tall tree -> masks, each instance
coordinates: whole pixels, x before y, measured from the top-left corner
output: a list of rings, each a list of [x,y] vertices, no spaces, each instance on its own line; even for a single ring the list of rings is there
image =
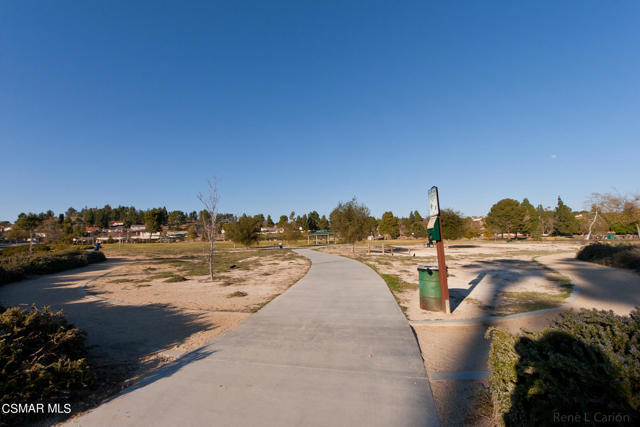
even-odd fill
[[[259,227],[264,227],[266,224],[266,220],[263,214],[258,214],[253,217]]]
[[[606,223],[609,229],[626,234],[631,234],[636,233],[640,236],[640,194],[630,195],[616,195],[609,193],[600,194],[595,192],[591,197],[591,212],[599,211],[601,217]]]
[[[509,234],[515,232],[517,237],[517,232],[521,229],[525,214],[524,210],[518,201],[510,198],[505,198],[494,204],[485,219],[485,224],[503,234],[505,233]]]
[[[318,222],[318,229],[323,230],[329,230],[330,226],[329,220],[327,219],[325,215],[322,215]]]
[[[552,233],[555,220],[553,212],[549,209],[545,209],[542,205],[538,205],[536,209],[540,223],[541,234],[544,236]]]
[[[154,233],[162,231],[163,214],[161,210],[155,208],[149,210],[145,212],[144,217],[145,226],[145,230],[150,233],[150,240],[152,233]]]
[[[383,214],[379,223],[378,229],[381,235],[385,236],[385,238],[389,238],[393,239],[397,238],[400,234],[399,222],[397,217],[395,217],[391,211],[388,211]]]
[[[555,210],[555,215],[554,232],[559,235],[571,235],[579,233],[579,225],[578,221],[572,211],[571,208],[564,204],[560,197],[558,197],[558,202],[557,206]]]
[[[367,236],[368,235],[375,236],[377,235],[378,225],[378,220],[373,216],[369,216],[367,220],[366,227]]]
[[[531,204],[527,198],[524,198],[521,205],[525,212],[525,216],[523,222],[523,230],[521,231],[528,233],[530,237],[536,240],[540,239],[542,234],[540,224],[540,219],[538,215],[538,212],[535,207]]]
[[[183,211],[178,210],[177,210],[170,212],[168,215],[168,224],[172,226],[176,226],[184,224],[186,221],[186,216]]]
[[[281,215],[279,219],[278,226],[282,228],[283,227],[288,223],[288,217],[285,215]]]
[[[94,226],[95,224],[95,214],[94,209],[84,209],[83,216],[83,221],[86,226]]]
[[[320,217],[317,211],[312,211],[308,214],[307,219],[307,226],[306,228],[311,231],[315,231],[319,229],[319,225]]]
[[[352,244],[352,250],[355,254],[355,243],[360,240],[364,239],[367,235],[367,224],[369,220],[369,209],[365,206],[358,203],[355,197],[350,201],[345,203],[341,202],[338,205],[330,214],[331,228],[342,237],[345,242]]]
[[[307,230],[308,228],[308,218],[306,214],[302,215],[304,216],[299,216],[297,217],[295,222],[297,226],[303,230]]]
[[[68,218],[73,218],[78,215],[78,214],[77,210],[72,207],[69,207],[65,213],[65,217]]]
[[[217,181],[214,180],[213,182],[209,180],[206,194],[200,193],[197,196],[204,208],[203,212],[206,212],[206,215],[201,215],[201,221],[204,232],[204,236],[208,242],[208,251],[207,258],[209,270],[209,276],[212,281],[214,278],[214,267],[215,245],[218,233],[218,211],[219,195]]]
[[[15,223],[14,228],[17,230],[25,232],[29,237],[29,253],[28,251],[29,258],[32,254],[33,242],[33,234],[36,228],[41,224],[42,220],[39,216],[33,213],[29,213],[27,214],[21,213],[18,217]]]
[[[230,224],[229,233],[229,238],[235,243],[241,244],[245,246],[249,246],[259,240],[259,233],[260,229],[257,220],[244,214],[235,222]]]
[[[461,213],[450,209],[442,209],[440,215],[441,226],[442,228],[443,239],[458,239],[464,237],[466,230],[466,223]]]
[[[296,222],[286,222],[283,227],[282,239],[290,244],[298,240],[302,237],[299,227]]]
[[[268,228],[269,227],[273,227],[275,225],[270,215],[268,215],[267,218],[266,223]]]

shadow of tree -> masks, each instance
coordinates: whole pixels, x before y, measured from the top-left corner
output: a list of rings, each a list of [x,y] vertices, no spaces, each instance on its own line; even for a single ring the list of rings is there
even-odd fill
[[[474,279],[468,282],[469,288],[450,288],[450,304],[453,313],[484,279],[489,276],[490,282],[482,286],[490,287],[490,292],[486,292],[492,297],[477,302],[483,304],[483,308],[490,311],[487,315],[492,315],[500,300],[501,292],[503,292],[511,286],[530,278],[534,278],[542,280],[552,286],[561,286],[549,277],[549,271],[536,262],[517,259],[501,258],[485,261],[480,261],[468,264],[462,267],[478,274]],[[538,292],[546,292],[543,287],[535,291]],[[551,305],[543,308],[551,308],[558,305]]]
[[[630,425],[638,422],[638,415],[630,406],[616,374],[616,370],[605,355],[595,346],[586,344],[563,331],[548,331],[537,340],[523,335],[514,346],[520,359],[516,365],[517,383],[511,395],[511,410],[503,416],[506,426],[574,425]]]
[[[110,267],[122,265],[133,261],[124,259],[97,264],[81,269],[39,277],[35,279],[3,286],[0,290],[0,303],[7,307],[15,306],[29,307],[34,303],[38,306],[48,306],[55,310],[62,310],[69,322],[87,333],[87,342],[93,362],[99,366],[117,365],[127,375],[144,372],[153,367],[158,362],[151,360],[154,356],[179,344],[196,332],[218,327],[211,324],[206,313],[177,309],[167,305],[132,305],[105,301],[86,294],[78,283],[107,271]]]
[[[82,282],[107,272],[110,268],[136,262],[130,259],[111,259],[106,262],[10,284],[0,287],[0,305],[7,307],[17,306],[27,308],[33,305],[48,306],[53,310],[62,310],[67,320],[76,327],[86,332],[90,363],[97,370],[98,380],[94,390],[89,390],[84,402],[74,403],[74,409],[88,409],[103,402],[106,396],[119,392],[126,383],[121,382],[135,376],[143,380],[122,392],[126,393],[164,377],[169,376],[188,364],[205,357],[212,352],[201,348],[183,355],[158,369],[153,370],[167,361],[161,353],[178,345],[197,332],[218,328],[206,313],[179,309],[166,305],[132,305],[106,301],[87,294],[81,287]],[[57,417],[58,421],[66,419],[69,415]]]
[[[466,289],[454,288],[450,288],[450,304],[451,310],[453,313],[456,309],[464,300],[475,288],[482,280],[488,273],[488,271],[481,271],[476,278],[469,282],[470,287]]]

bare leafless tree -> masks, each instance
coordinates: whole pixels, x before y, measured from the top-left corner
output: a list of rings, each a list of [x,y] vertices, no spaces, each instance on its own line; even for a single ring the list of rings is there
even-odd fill
[[[638,236],[640,237],[640,204],[640,194],[627,195],[607,193],[602,194],[594,192],[588,202],[591,206],[591,210],[596,211],[599,215],[606,222],[605,226],[605,230],[610,228],[613,224],[619,224],[629,226],[635,226]]]
[[[201,193],[198,194],[198,198],[203,205],[204,209],[201,219],[205,238],[208,242],[208,251],[207,258],[209,266],[209,275],[212,281],[214,278],[213,269],[214,263],[215,245],[218,232],[218,225],[216,221],[219,198],[218,188],[216,180],[212,181],[208,180],[208,190],[205,194]]]
[[[592,233],[592,229],[598,218],[598,208],[596,207],[594,207],[595,211],[595,215],[589,226],[588,233],[586,237],[586,240],[590,240]]]

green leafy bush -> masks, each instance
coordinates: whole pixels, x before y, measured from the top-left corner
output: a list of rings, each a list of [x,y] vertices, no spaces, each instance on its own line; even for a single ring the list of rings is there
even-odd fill
[[[23,245],[19,246],[8,247],[0,250],[0,256],[5,256],[26,255],[29,251],[29,245]],[[34,253],[52,252],[52,248],[48,245],[42,244],[36,244],[31,247],[33,252]]]
[[[580,260],[597,263],[613,267],[631,269],[640,271],[640,246],[631,244],[615,244],[593,243],[580,249],[576,256]]]
[[[593,310],[572,311],[564,313],[550,328],[538,332],[526,331],[519,335],[500,329],[492,328],[486,334],[492,338],[489,360],[489,367],[492,372],[489,383],[496,422],[505,425],[547,425],[555,423],[560,415],[590,414],[592,421],[597,414],[622,414],[637,422],[640,408],[640,312],[637,308],[628,316],[618,316],[612,312]]]
[[[86,360],[85,334],[68,323],[61,312],[53,312],[46,308],[40,309],[34,308],[27,310],[16,307],[6,309],[0,308],[0,405],[6,403],[34,403],[38,402],[55,403],[66,403],[74,394],[90,385],[95,379]],[[10,415],[4,414],[1,423],[24,421],[24,419],[9,419]]]
[[[44,244],[36,244],[31,247],[34,254],[37,253],[66,252],[92,249],[93,245],[72,245],[65,242],[54,242],[56,243]],[[0,250],[0,257],[23,255],[27,255],[29,251],[29,245],[22,245],[18,246],[8,247]]]
[[[96,252],[77,250],[50,254],[36,254],[31,257],[21,256],[4,256],[0,257],[0,285],[24,279],[30,275],[55,273],[69,269],[84,266],[92,263],[104,261],[106,258],[102,252]]]

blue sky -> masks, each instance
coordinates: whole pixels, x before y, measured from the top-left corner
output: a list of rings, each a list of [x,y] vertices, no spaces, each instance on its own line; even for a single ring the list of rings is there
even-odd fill
[[[469,215],[483,215],[501,197],[528,198],[535,204],[554,205],[558,194],[574,209],[580,209],[591,192],[640,192],[640,5],[635,1],[310,2],[213,2],[19,1],[0,1],[0,219],[13,220],[19,212],[125,204],[141,208],[200,209],[196,194],[206,189],[206,178],[219,178],[222,211],[277,215],[314,210],[328,214],[338,201],[356,196],[378,216],[388,209],[401,216],[415,209],[425,212],[427,187],[439,185],[441,204]]]

